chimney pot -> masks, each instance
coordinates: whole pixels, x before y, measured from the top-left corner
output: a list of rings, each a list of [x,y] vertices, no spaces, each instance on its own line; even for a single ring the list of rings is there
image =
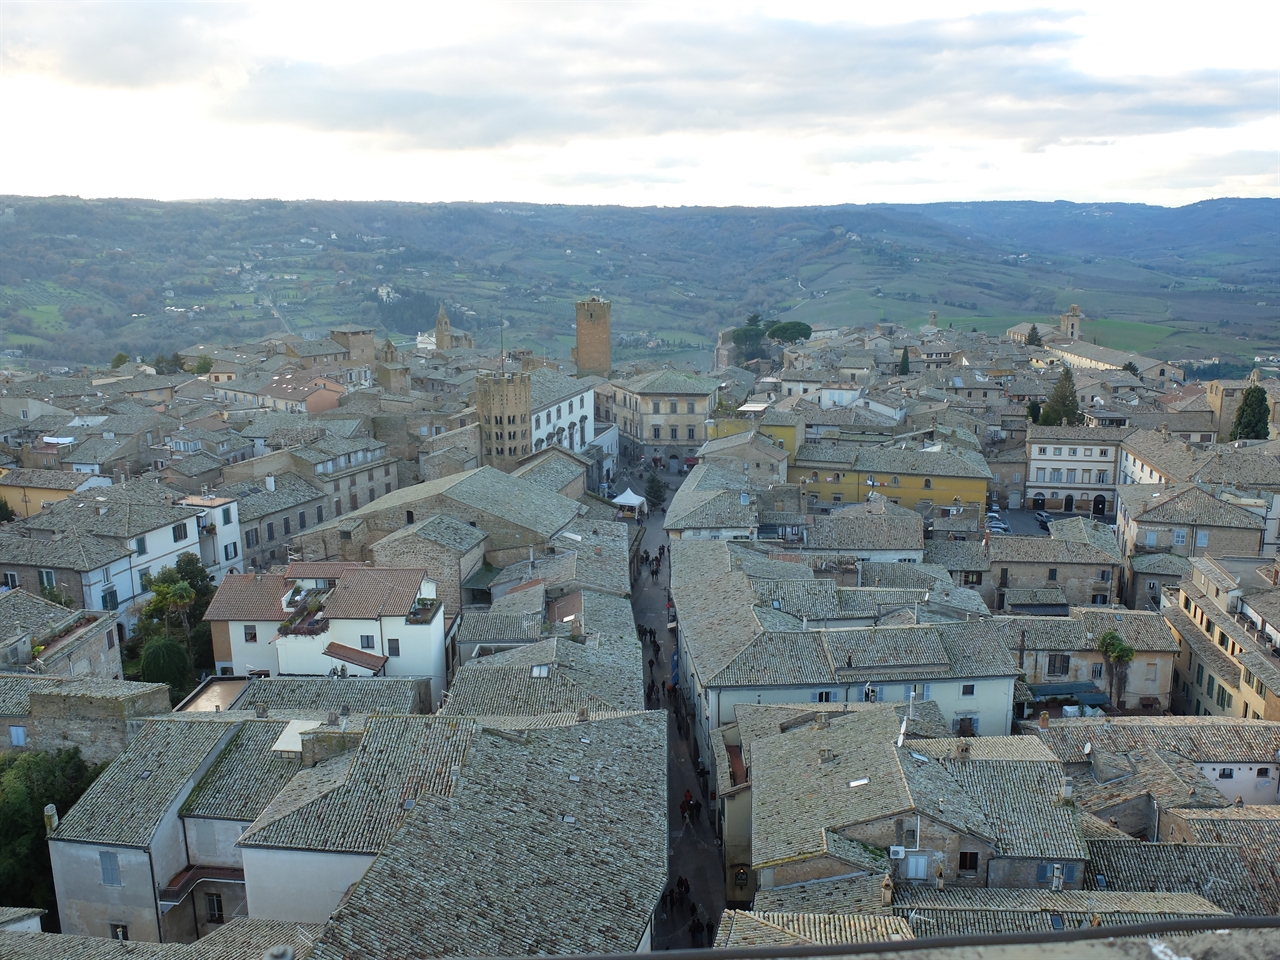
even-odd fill
[[[44,805],[43,811],[46,830],[46,836],[51,836],[56,830],[59,824],[59,818],[56,805],[52,803]]]
[[[1049,727],[1049,715],[1048,711],[1041,711],[1039,718],[1039,728],[1046,731]]]
[[[338,717],[338,713],[335,711],[329,711],[327,715],[327,725],[331,726],[335,726],[339,723]]]
[[[255,705],[255,714],[256,718],[263,719],[267,718],[268,714],[268,710],[265,704],[259,703]]]
[[[893,901],[894,887],[890,874],[886,873],[881,883],[881,898],[882,906],[887,907],[892,906]]]

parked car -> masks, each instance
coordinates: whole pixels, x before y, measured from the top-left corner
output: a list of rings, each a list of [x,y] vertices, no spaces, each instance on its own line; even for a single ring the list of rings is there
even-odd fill
[[[1001,519],[1000,515],[998,511],[989,511],[985,514],[986,520],[999,520]]]
[[[1044,511],[1035,511],[1034,517],[1043,524],[1046,524],[1054,519],[1051,514]]]
[[[1008,525],[1002,521],[988,522],[988,529],[993,532],[1002,533],[1009,533],[1010,529]]]

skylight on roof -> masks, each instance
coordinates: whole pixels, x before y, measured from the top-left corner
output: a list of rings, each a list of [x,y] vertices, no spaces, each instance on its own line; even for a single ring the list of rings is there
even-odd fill
[[[868,784],[870,782],[868,777],[861,778],[849,781],[849,787],[854,788]]]
[[[533,678],[549,678],[550,664],[539,664],[531,666],[531,672],[530,676]]]

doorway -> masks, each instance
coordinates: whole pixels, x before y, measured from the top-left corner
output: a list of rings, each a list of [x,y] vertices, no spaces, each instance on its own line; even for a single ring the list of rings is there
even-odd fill
[[[1099,518],[1105,516],[1106,508],[1106,500],[1104,495],[1099,494],[1094,497],[1092,505],[1092,516]]]
[[[1069,494],[1065,496],[1063,508],[1064,512],[1071,513],[1074,509],[1075,503],[1075,499],[1073,495]]]

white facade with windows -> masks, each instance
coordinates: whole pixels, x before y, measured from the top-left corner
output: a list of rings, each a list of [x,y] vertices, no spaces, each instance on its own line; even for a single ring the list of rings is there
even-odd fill
[[[595,399],[594,388],[588,387],[574,394],[558,398],[533,409],[531,435],[535,452],[557,445],[573,450],[579,450],[591,443],[595,437]]]
[[[1106,428],[1032,428],[1027,439],[1026,505],[1033,510],[1051,510],[1097,516],[1114,514],[1121,435],[1107,436]]]

